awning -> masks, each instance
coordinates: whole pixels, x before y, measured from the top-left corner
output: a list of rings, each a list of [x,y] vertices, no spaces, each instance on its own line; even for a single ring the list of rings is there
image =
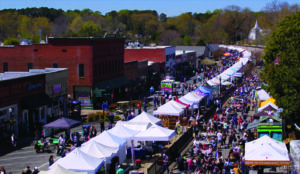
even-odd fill
[[[40,94],[37,94],[23,98],[22,101],[22,106],[24,106],[24,108],[33,109],[35,109],[42,106],[47,105],[51,103],[51,99],[50,98],[47,94],[43,93],[38,93]]]
[[[100,89],[113,89],[124,86],[128,84],[129,84],[129,83],[128,79],[124,76],[122,76],[108,80],[100,82],[94,84],[94,87]]]

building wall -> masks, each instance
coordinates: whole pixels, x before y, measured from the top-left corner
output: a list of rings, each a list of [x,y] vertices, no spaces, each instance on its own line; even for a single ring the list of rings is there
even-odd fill
[[[165,63],[166,68],[168,68],[172,69],[176,64],[176,57],[175,55],[176,47],[167,47],[165,50],[165,54],[166,58]]]
[[[39,44],[37,45],[30,45],[24,46],[22,45],[8,48],[6,47],[0,47],[0,59],[1,65],[4,61],[8,63],[8,71],[28,71],[27,63],[32,63],[34,69],[41,69],[53,67],[54,62],[60,67],[69,69],[69,75],[68,77],[70,93],[72,96],[72,85],[92,85],[92,73],[88,70],[92,69],[92,46],[55,46],[48,44]],[[79,77],[79,64],[84,64],[84,77]],[[3,66],[1,66],[0,71],[3,72]],[[67,52],[63,52],[64,49]]]
[[[53,67],[53,64],[57,64],[59,68],[69,68],[68,82],[69,94],[73,96],[73,86],[92,86],[93,83],[123,75],[124,73],[123,69],[124,59],[124,39],[108,38],[54,38],[48,38],[48,44],[20,45],[12,47],[0,47],[0,72],[3,72],[3,63],[8,62],[8,71],[28,71],[27,63],[32,63],[34,69],[41,69]],[[84,64],[84,77],[79,77],[79,64]],[[107,69],[106,73],[101,74],[102,70],[103,68]]]
[[[128,80],[132,80],[136,78],[137,78],[138,74],[138,61],[130,61],[132,62],[128,62],[124,63],[124,72],[125,76]]]
[[[148,74],[148,60],[143,60],[145,61],[138,61],[138,71],[139,75],[143,76],[147,76]]]
[[[152,48],[154,49],[146,48],[136,48],[130,49],[132,48],[126,48],[124,54],[124,58],[125,62],[127,62],[137,60],[139,61],[146,60],[153,62],[165,62],[165,48]]]

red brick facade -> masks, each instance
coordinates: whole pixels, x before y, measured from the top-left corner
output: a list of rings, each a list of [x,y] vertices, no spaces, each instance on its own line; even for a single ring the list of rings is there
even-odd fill
[[[72,96],[73,94],[73,86],[93,86],[94,83],[99,82],[123,75],[124,53],[124,39],[110,38],[48,38],[48,44],[20,45],[12,47],[0,47],[0,72],[3,72],[4,63],[7,63],[8,71],[28,71],[28,63],[32,63],[32,68],[37,69],[42,69],[52,67],[56,64],[60,68],[69,68],[69,91]],[[84,64],[84,77],[79,77],[79,64]]]
[[[165,52],[165,48],[155,48],[151,49],[141,48],[132,48],[134,49],[129,48],[127,49],[125,49],[124,59],[126,63],[127,62],[137,60],[139,61],[146,60],[153,62],[161,62],[159,63],[165,62],[165,58],[166,54]]]

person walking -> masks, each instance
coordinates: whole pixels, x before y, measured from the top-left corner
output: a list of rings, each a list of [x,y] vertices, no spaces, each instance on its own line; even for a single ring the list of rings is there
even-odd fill
[[[163,174],[166,170],[167,172],[167,174],[169,174],[169,159],[167,155],[163,154],[163,169],[162,167]]]
[[[121,165],[118,165],[118,171],[117,169],[116,174],[124,174],[124,171],[122,167],[121,169]]]

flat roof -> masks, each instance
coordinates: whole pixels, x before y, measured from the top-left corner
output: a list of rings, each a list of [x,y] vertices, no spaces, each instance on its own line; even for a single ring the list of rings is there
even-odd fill
[[[150,46],[136,47],[127,46],[125,49],[161,49],[174,47],[176,46]]]
[[[26,77],[38,75],[51,73],[56,72],[62,71],[64,70],[68,70],[68,68],[46,68],[44,69],[30,69],[29,72],[15,72],[11,71],[2,73],[0,73],[0,81],[14,79]]]
[[[194,50],[176,50],[175,54],[177,55],[181,55],[185,53],[191,53],[195,52],[196,54],[196,51]]]

